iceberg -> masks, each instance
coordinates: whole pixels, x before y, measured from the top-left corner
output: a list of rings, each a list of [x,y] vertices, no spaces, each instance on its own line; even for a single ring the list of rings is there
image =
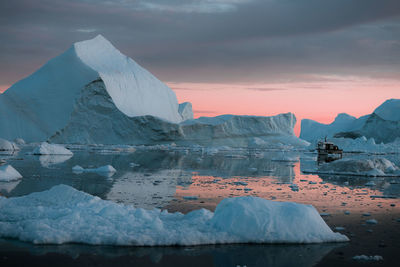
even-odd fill
[[[72,156],[73,154],[72,152],[63,146],[58,144],[50,144],[46,142],[43,142],[33,150],[33,155],[63,155]]]
[[[281,147],[306,147],[308,143],[297,138],[292,131],[297,118],[291,113],[268,117],[223,115],[218,117],[193,119],[192,105],[188,102],[179,104],[175,94],[171,89],[134,61],[121,53],[107,40],[100,35],[93,39],[76,43],[64,53],[54,58],[33,74],[13,85],[0,96],[0,136],[7,139],[22,138],[28,143],[45,141],[63,144],[101,144],[142,145],[175,144],[180,145],[223,146],[246,147],[260,144],[264,147],[276,146]]]
[[[88,168],[86,169],[78,165],[77,165],[72,168],[73,172],[78,173],[88,172],[105,173],[115,173],[116,171],[114,167],[110,165],[107,165],[96,168]]]
[[[349,240],[346,236],[332,231],[326,224],[313,206],[287,202],[276,202],[254,197],[241,197],[224,199],[217,207],[214,213],[204,209],[193,211],[185,215],[179,212],[171,213],[157,209],[147,210],[100,199],[65,185],[57,185],[49,190],[20,197],[0,198],[0,237],[7,238],[13,238],[38,244],[49,244],[82,243],[96,245],[164,246],[175,245],[185,246],[207,244],[236,243],[304,243],[345,242]]]
[[[19,150],[19,147],[14,143],[4,139],[0,138],[0,151],[9,151],[11,152]]]
[[[8,182],[17,180],[23,177],[22,176],[16,169],[14,169],[11,165],[7,164],[5,165],[1,165],[0,168],[0,182]]]
[[[324,124],[308,119],[303,119],[301,123],[301,131],[300,138],[313,143],[325,137],[332,138],[332,137],[339,138],[355,139],[363,137],[369,139],[373,138],[376,143],[391,143],[400,137],[400,99],[389,99],[375,109],[373,113],[368,115],[363,116],[358,119],[349,115],[343,113],[338,115],[333,123],[329,124]]]
[[[192,104],[189,102],[186,102],[179,104],[179,108],[178,111],[181,116],[183,121],[191,119],[195,118],[194,117],[192,109]]]
[[[100,35],[93,39],[76,43],[64,53],[48,62],[36,72],[13,85],[0,96],[0,136],[11,140],[16,137],[22,138],[28,142],[44,141],[58,131],[65,127],[74,111],[75,100],[81,95],[83,89],[90,83],[96,80],[101,80],[107,93],[112,99],[117,111],[129,117],[151,115],[170,122],[177,123],[183,120],[178,111],[178,103],[174,92],[150,73],[135,62],[121,53],[105,38]],[[101,112],[102,107],[100,103],[97,107]],[[96,101],[96,99],[87,99],[87,101]],[[107,122],[107,117],[102,119]]]

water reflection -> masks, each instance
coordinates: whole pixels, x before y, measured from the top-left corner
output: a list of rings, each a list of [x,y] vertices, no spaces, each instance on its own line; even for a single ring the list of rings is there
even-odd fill
[[[232,245],[201,246],[191,247],[122,247],[100,246],[91,246],[74,244],[58,245],[49,245],[43,246],[9,240],[0,240],[0,252],[9,251],[29,252],[32,255],[40,256],[52,253],[67,255],[79,262],[81,256],[96,255],[103,264],[114,262],[116,265],[127,261],[132,267],[137,263],[146,263],[146,266],[162,266],[168,263],[174,265],[178,264],[186,266],[198,266],[201,262],[204,266],[208,265],[219,266],[299,266],[312,266],[316,264],[326,255],[335,248],[346,246],[346,244],[325,244],[303,245],[246,245],[242,244]]]
[[[107,154],[92,153],[85,151],[75,151],[72,158],[55,159],[28,155],[23,151],[6,159],[23,175],[23,179],[15,183],[0,184],[0,194],[7,196],[20,196],[33,192],[46,190],[58,184],[66,184],[101,198],[149,209],[155,207],[182,211],[186,211],[202,207],[213,209],[222,198],[245,195],[253,195],[283,201],[294,201],[311,204],[323,210],[329,207],[339,209],[342,202],[348,203],[346,207],[358,208],[360,199],[367,203],[373,195],[387,195],[400,197],[400,185],[392,182],[393,178],[377,178],[303,174],[300,169],[312,169],[317,167],[317,155],[310,153],[267,151],[217,151],[207,150],[191,151],[187,150],[175,151],[148,151],[139,149],[133,153]],[[97,173],[74,174],[71,167],[78,165],[93,168],[110,164],[118,171],[111,177],[103,177]],[[194,200],[183,199],[186,196],[197,196]]]

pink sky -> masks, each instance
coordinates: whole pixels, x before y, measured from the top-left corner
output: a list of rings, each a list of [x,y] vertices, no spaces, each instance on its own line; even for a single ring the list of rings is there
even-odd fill
[[[304,117],[326,123],[332,122],[338,113],[344,112],[357,117],[371,113],[378,106],[387,99],[394,98],[400,98],[400,81],[395,79],[377,79],[347,76],[314,76],[310,80],[303,82],[264,83],[242,84],[200,83],[167,83],[176,92],[179,102],[188,101],[192,103],[195,117],[206,116],[214,116],[224,114],[251,115],[269,116],[281,113],[291,112],[295,114],[298,120],[294,130],[297,136],[300,132],[300,122]]]

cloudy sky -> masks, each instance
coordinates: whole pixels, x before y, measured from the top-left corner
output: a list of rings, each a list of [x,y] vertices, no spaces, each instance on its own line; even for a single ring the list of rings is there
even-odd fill
[[[294,112],[299,119],[307,117],[326,122],[332,121],[338,112],[347,112],[356,116],[372,112],[375,107],[387,98],[400,98],[400,1],[395,0],[166,0],[12,0],[0,2],[0,90],[5,90],[12,84],[33,72],[47,61],[63,52],[74,42],[92,38],[100,33],[109,40],[123,53],[131,57],[173,88],[180,102],[189,100],[193,103],[196,116],[224,114],[273,115],[282,112]]]

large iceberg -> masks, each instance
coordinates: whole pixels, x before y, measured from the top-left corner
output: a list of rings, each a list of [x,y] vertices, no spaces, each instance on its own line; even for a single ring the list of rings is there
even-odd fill
[[[168,87],[130,58],[122,54],[106,39],[100,35],[93,39],[76,43],[64,53],[50,61],[37,71],[28,77],[18,82],[12,86],[0,96],[0,136],[7,139],[22,138],[28,142],[39,141],[44,141],[53,134],[65,127],[74,111],[75,102],[82,94],[83,89],[91,82],[100,79],[104,85],[104,89],[111,98],[118,111],[128,117],[151,115],[173,123],[178,123],[183,120],[178,111],[178,104],[175,93]],[[103,108],[99,104],[98,109]]]
[[[212,118],[201,118],[194,120],[191,103],[187,102],[178,105],[177,98],[172,90],[132,60],[122,54],[100,35],[93,39],[76,43],[63,54],[51,60],[35,73],[15,84],[0,96],[0,137],[11,139],[18,137],[30,142],[38,142],[92,144],[139,144],[150,145],[164,143],[188,145],[224,145],[237,147],[254,145],[266,147],[273,145],[303,147],[309,144],[294,136],[293,129],[296,119],[291,113],[268,117],[224,115]]]
[[[345,236],[339,233],[334,233],[327,225],[313,206],[287,202],[276,202],[254,197],[243,197],[224,199],[217,207],[215,213],[204,209],[193,211],[185,215],[181,213],[171,213],[157,209],[147,210],[103,200],[65,185],[58,185],[47,191],[36,193],[21,197],[9,198],[0,197],[0,237],[14,238],[39,244],[85,243],[90,244],[146,246],[189,245],[228,243],[305,243],[342,242],[350,240]]]
[[[349,115],[343,113],[338,115],[333,123],[329,124],[324,124],[308,119],[303,119],[301,123],[301,131],[300,138],[308,141],[314,143],[319,139],[326,137],[331,138],[350,138],[354,139],[362,137],[373,138],[374,142],[381,143],[381,142],[386,143],[394,142],[397,138],[400,138],[400,99],[389,99],[375,109],[375,111],[371,114],[363,116],[358,119]]]

